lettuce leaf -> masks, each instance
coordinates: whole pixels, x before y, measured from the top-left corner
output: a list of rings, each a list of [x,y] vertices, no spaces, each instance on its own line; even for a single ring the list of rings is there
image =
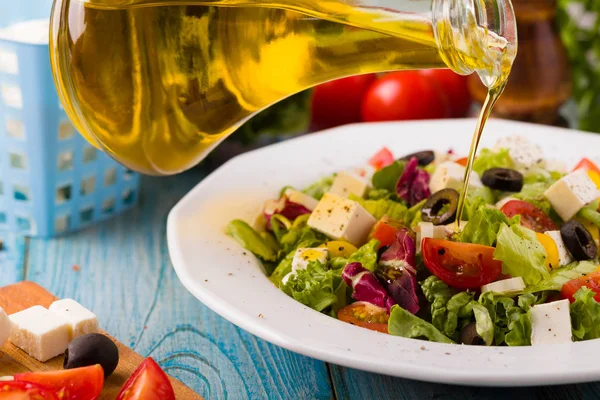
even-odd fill
[[[377,266],[377,254],[379,246],[379,240],[373,239],[359,249],[349,257],[347,263],[351,263],[356,262],[361,263],[363,267],[371,272],[374,272]]]
[[[469,215],[469,221],[464,227],[460,234],[459,238],[460,242],[478,244],[488,246],[492,246],[496,241],[498,233],[503,225],[512,225],[516,221],[510,221],[500,210],[487,207],[484,205],[478,208],[474,211],[469,211],[474,214]]]
[[[600,338],[600,304],[594,298],[596,293],[587,287],[582,287],[574,294],[575,302],[570,305],[570,310],[572,325],[572,330],[575,340],[586,340]]]
[[[484,204],[495,204],[496,200],[494,193],[489,187],[485,187],[477,188],[470,187],[467,192],[466,200],[468,203],[472,203],[478,200],[483,200]]]
[[[263,261],[272,262],[276,261],[277,257],[276,253],[267,241],[261,235],[245,222],[241,220],[233,220],[226,226],[226,233],[232,237],[246,249],[251,252],[257,257]]]
[[[497,346],[505,343],[510,346],[530,345],[531,327],[531,323],[528,310],[531,306],[545,300],[544,296],[538,297],[532,294],[519,296],[517,302],[512,298],[500,295],[496,295],[491,292],[486,292],[480,296],[478,302],[487,309],[491,320],[494,326],[494,344]]]
[[[503,223],[497,236],[497,243],[494,255],[494,259],[502,261],[502,272],[514,277],[521,276],[527,285],[534,285],[550,277],[545,262],[547,256],[544,248],[539,242],[536,237],[535,232],[520,225],[515,225],[509,226]]]
[[[396,336],[400,336],[408,338],[425,338],[433,342],[448,343],[455,343],[454,341],[447,337],[431,324],[409,312],[397,305],[394,305],[391,310],[388,326],[389,333]]]
[[[473,170],[477,172],[481,176],[485,171],[489,169],[498,167],[507,168],[514,168],[514,163],[509,154],[508,149],[500,149],[499,151],[495,151],[485,148],[484,147],[478,155],[473,165]]]
[[[322,178],[309,186],[303,190],[303,194],[304,193],[318,200],[322,198],[324,194],[330,190],[333,183],[335,177],[335,173],[334,175]]]
[[[290,277],[287,283],[281,287],[281,290],[303,304],[317,311],[321,312],[332,306],[336,310],[346,305],[346,296],[341,294],[340,284],[345,286],[341,276],[341,270],[327,270],[325,266],[318,261],[309,263],[306,269],[298,270],[294,276]]]
[[[354,195],[350,195],[349,198],[354,201],[358,202],[367,211],[377,219],[381,219],[385,215],[394,220],[402,220],[408,208],[403,204],[389,199],[371,200],[364,200]]]
[[[404,161],[395,161],[395,162],[381,169],[374,174],[372,178],[372,184],[375,189],[384,189],[395,194],[396,190],[396,185],[400,177],[404,171],[406,164]]]
[[[599,266],[595,263],[590,261],[582,261],[580,262],[575,262],[570,264],[553,270],[549,273],[549,277],[543,280],[535,285],[527,287],[525,290],[526,293],[534,293],[544,291],[560,291],[563,285],[570,280],[575,279],[593,272],[597,270]]]
[[[476,325],[476,330],[478,334],[484,341],[488,346],[493,344],[494,338],[494,325],[491,318],[489,311],[484,306],[477,302],[473,301],[472,300],[471,305],[475,317]]]

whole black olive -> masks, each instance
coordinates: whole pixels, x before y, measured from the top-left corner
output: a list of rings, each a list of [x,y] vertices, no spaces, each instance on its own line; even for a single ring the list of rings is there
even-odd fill
[[[448,188],[449,189],[443,189],[433,194],[425,203],[422,209],[422,220],[425,222],[430,222],[436,225],[445,225],[455,221],[459,198],[459,194],[456,190]]]
[[[65,353],[63,368],[70,369],[100,364],[104,371],[105,378],[111,375],[117,367],[119,360],[119,354],[118,349],[114,342],[106,336],[98,333],[91,333],[79,337],[70,342]]]
[[[432,151],[419,151],[421,152],[412,153],[405,156],[399,159],[401,161],[409,161],[412,157],[417,158],[418,164],[421,166],[426,166],[433,162],[435,159],[435,153]]]
[[[593,238],[589,231],[579,222],[575,220],[571,220],[563,225],[560,230],[562,239],[565,245],[575,260],[579,261],[588,260],[595,258],[598,252],[597,247]]]
[[[515,170],[506,168],[492,168],[485,171],[482,176],[481,180],[484,185],[492,189],[510,192],[520,192],[523,186],[523,175],[519,172]]]
[[[466,345],[486,345],[482,337],[477,333],[476,326],[476,322],[471,322],[462,329],[460,333],[460,342]]]

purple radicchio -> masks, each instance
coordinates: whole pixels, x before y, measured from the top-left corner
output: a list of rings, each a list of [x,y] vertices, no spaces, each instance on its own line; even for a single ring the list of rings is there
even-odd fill
[[[394,243],[381,255],[380,262],[381,267],[377,275],[389,294],[398,305],[410,312],[414,314],[419,311],[419,306],[417,294],[417,287],[415,263],[415,242],[406,229],[400,229],[396,234]]]
[[[425,171],[418,168],[418,162],[417,158],[413,157],[408,162],[403,172],[396,185],[396,192],[398,196],[408,202],[409,206],[413,206],[427,198],[431,195],[429,187],[430,175]]]
[[[294,221],[298,217],[305,214],[309,214],[312,212],[304,206],[300,204],[289,201],[288,196],[284,195],[278,200],[268,200],[265,204],[263,211],[267,225],[267,229],[270,230],[271,226],[270,221],[273,215],[277,214],[281,215],[291,221]]]
[[[346,265],[342,273],[342,277],[345,283],[353,289],[352,297],[356,300],[367,302],[379,307],[387,309],[388,315],[391,308],[395,303],[373,273],[364,268],[361,263],[356,262]]]

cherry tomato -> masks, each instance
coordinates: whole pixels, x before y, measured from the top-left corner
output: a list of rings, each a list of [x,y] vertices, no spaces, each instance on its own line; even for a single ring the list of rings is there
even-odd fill
[[[362,106],[362,119],[367,122],[376,121],[431,119],[450,117],[451,111],[447,97],[430,79],[416,71],[401,71],[391,73],[373,83],[365,95]]]
[[[542,233],[548,231],[557,230],[558,228],[556,224],[542,210],[527,202],[519,200],[511,200],[502,206],[501,211],[503,213],[509,218],[519,215],[521,216],[521,225],[534,231]]]
[[[58,397],[54,393],[38,385],[26,382],[8,381],[0,382],[0,400],[58,400]]]
[[[355,302],[339,310],[337,316],[339,320],[358,326],[383,333],[388,333],[388,321],[389,317],[385,309],[366,302]]]
[[[167,376],[157,363],[151,358],[146,358],[134,372],[126,382],[115,400],[175,400],[174,392],[171,384]]]
[[[452,117],[456,117],[459,118],[467,116],[472,100],[468,87],[468,76],[462,76],[449,69],[431,69],[418,71],[422,74],[436,82],[440,87],[443,92],[447,95],[452,113]]]
[[[594,297],[596,301],[600,302],[600,272],[594,272],[585,276],[571,280],[562,285],[561,292],[561,297],[564,299],[569,299],[571,303],[575,301],[574,294],[583,286],[587,287],[596,293]]]
[[[460,289],[476,289],[486,284],[493,282],[500,276],[502,269],[502,262],[493,259],[494,249],[493,247],[467,243],[458,243],[440,239],[424,238],[422,244],[423,261],[430,272],[448,285]]]
[[[311,109],[312,114],[310,130],[315,131],[346,124],[360,122],[361,118],[361,106],[364,95],[370,86],[376,79],[376,74],[362,75],[339,79],[322,84],[314,88],[312,96]]]
[[[455,163],[460,164],[458,165],[466,166],[468,162],[468,158],[466,157],[462,157],[464,158],[461,158],[455,161]]]
[[[369,161],[369,165],[370,165],[377,170],[381,169],[392,164],[395,160],[392,152],[388,148],[384,147],[373,156]]]
[[[72,369],[41,372],[29,372],[14,375],[15,381],[31,383],[39,385],[54,393],[60,400],[93,400],[98,398],[102,390],[104,382],[104,373],[102,367],[97,365]]]

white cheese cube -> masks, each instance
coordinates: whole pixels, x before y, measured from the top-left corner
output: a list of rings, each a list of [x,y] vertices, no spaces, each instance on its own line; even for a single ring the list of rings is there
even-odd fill
[[[0,347],[2,347],[6,341],[7,341],[10,336],[12,330],[12,326],[9,318],[5,311],[0,307]]]
[[[515,200],[519,200],[515,198],[508,196],[498,201],[495,205],[495,206],[497,209],[501,209],[504,205],[511,201]]]
[[[335,240],[345,240],[356,246],[364,244],[370,231],[376,222],[376,219],[359,204],[357,202],[346,199],[332,193],[326,193],[310,216],[307,224],[312,228]]]
[[[570,311],[570,303],[568,299],[543,304],[535,305],[530,309],[530,315],[532,328],[531,341],[532,345],[568,343],[572,341],[572,337]]]
[[[514,136],[510,137],[505,137],[498,140],[493,149],[497,151],[504,149],[508,150],[510,156],[515,165],[515,169],[526,172],[532,169],[543,168],[545,167],[545,162],[543,153],[541,147],[520,136]]]
[[[326,264],[328,257],[328,250],[325,248],[298,248],[295,253],[292,260],[292,270],[294,273],[301,269],[306,269],[306,268],[310,262],[318,261],[323,264]]]
[[[556,182],[544,192],[544,196],[548,199],[552,206],[561,218],[566,221],[572,218],[584,206],[600,197],[600,192],[587,173],[582,168],[565,176]]]
[[[365,166],[354,168],[349,172],[354,175],[359,177],[368,182],[371,182],[372,178],[376,171],[376,170],[373,166],[369,165],[365,165]]]
[[[558,250],[559,262],[559,266],[567,265],[573,262],[572,256],[566,247],[563,241],[560,231],[556,230],[557,231],[548,231],[543,233],[548,236],[553,240],[556,245]]]
[[[42,306],[35,306],[23,311],[13,314],[9,316],[12,326],[12,332],[9,340],[16,346],[20,348],[34,358],[42,362],[44,362],[61,354],[65,351],[71,339],[71,327],[68,321],[64,318],[51,312]]]
[[[368,181],[362,178],[350,173],[341,171],[343,172],[338,173],[335,178],[331,187],[330,192],[346,198],[351,194],[353,194],[359,197],[363,197],[365,194],[369,186]]]
[[[49,308],[50,311],[66,319],[70,324],[72,333],[71,340],[83,335],[90,333],[94,333],[98,331],[98,323],[96,315],[74,300],[70,299],[63,299],[55,301]]]
[[[443,239],[446,238],[446,231],[444,226],[436,226],[429,222],[420,222],[415,228],[414,230],[416,234],[416,250],[419,254],[421,251],[422,240],[425,238]]]
[[[454,162],[444,162],[437,167],[431,177],[429,186],[430,186],[431,193],[435,193],[443,189],[450,188],[459,191],[461,190],[464,182],[465,167]],[[469,186],[475,188],[481,188],[483,185],[479,176],[474,170],[471,173]]]
[[[290,202],[292,202],[301,205],[310,211],[314,210],[318,203],[318,201],[312,197],[304,193],[291,189],[287,189],[284,194]]]
[[[456,233],[459,233],[468,223],[468,221],[463,221],[460,223],[460,227],[461,228],[457,229],[456,221],[449,224],[443,226],[445,233],[447,237],[451,236]]]
[[[492,292],[504,295],[513,295],[518,293],[525,289],[526,285],[521,277],[516,277],[514,278],[506,279],[490,283],[482,286],[481,291],[482,294],[486,292]]]

